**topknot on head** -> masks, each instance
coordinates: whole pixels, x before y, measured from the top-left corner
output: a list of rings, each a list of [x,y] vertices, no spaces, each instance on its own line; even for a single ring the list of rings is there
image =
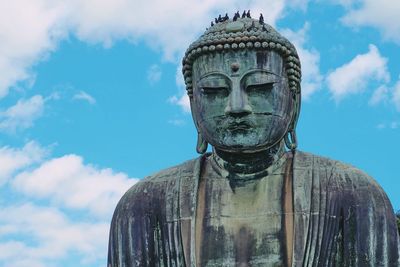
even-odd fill
[[[247,49],[264,50],[273,50],[279,53],[285,61],[289,82],[290,89],[296,94],[300,94],[301,69],[300,62],[297,52],[293,44],[280,34],[272,27],[264,22],[264,18],[261,13],[258,21],[251,18],[250,10],[243,12],[241,17],[239,11],[235,13],[232,19],[229,19],[228,13],[223,16],[219,15],[211,24],[210,28],[194,42],[188,48],[183,59],[183,68],[182,70],[184,77],[188,95],[192,96],[193,91],[192,82],[192,67],[194,60],[203,54],[212,53],[225,52],[231,50]]]

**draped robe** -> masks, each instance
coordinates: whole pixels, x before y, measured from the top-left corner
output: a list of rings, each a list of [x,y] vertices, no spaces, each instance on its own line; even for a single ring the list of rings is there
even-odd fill
[[[296,152],[293,157],[290,151],[284,155],[288,167],[284,186],[290,203],[285,203],[285,236],[281,242],[285,248],[286,266],[399,266],[399,240],[394,213],[388,198],[379,185],[368,175],[353,167],[340,162],[302,152]],[[196,248],[196,220],[199,198],[199,181],[205,166],[208,162],[209,154],[160,172],[144,179],[132,187],[122,198],[117,206],[112,220],[109,243],[108,267],[159,266],[197,266],[199,261]],[[212,249],[219,250],[217,243]],[[249,263],[241,266],[253,266]]]

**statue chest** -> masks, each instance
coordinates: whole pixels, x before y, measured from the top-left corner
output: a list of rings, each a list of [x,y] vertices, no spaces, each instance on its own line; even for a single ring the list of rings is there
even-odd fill
[[[206,168],[204,175],[199,187],[198,203],[196,227],[197,258],[202,260],[200,266],[283,266],[282,257],[282,229],[283,221],[282,194],[283,174],[272,174],[263,178],[243,183],[236,183],[220,176],[210,168]]]

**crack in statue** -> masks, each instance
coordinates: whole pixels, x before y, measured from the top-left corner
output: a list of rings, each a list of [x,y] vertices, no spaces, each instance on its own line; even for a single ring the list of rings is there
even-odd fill
[[[193,117],[198,133],[197,151],[203,156],[145,178],[131,188],[121,199],[114,213],[110,233],[108,267],[158,266],[399,266],[399,244],[395,216],[387,196],[372,178],[354,167],[329,159],[298,151],[295,131],[300,109],[300,88],[301,72],[300,63],[295,47],[265,22],[262,16],[257,20],[251,19],[249,11],[241,17],[237,12],[232,19],[220,16],[204,34],[188,48],[183,61],[183,70]],[[212,153],[205,153],[209,143],[212,147]]]

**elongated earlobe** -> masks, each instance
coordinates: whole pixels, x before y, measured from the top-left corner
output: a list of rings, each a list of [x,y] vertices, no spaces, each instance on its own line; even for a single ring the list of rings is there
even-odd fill
[[[285,136],[284,139],[286,146],[286,147],[292,151],[296,150],[297,146],[297,138],[295,130],[293,129],[294,130],[289,130]]]
[[[196,150],[198,152],[196,153],[203,154],[207,151],[208,144],[207,142],[199,132],[198,135]]]

